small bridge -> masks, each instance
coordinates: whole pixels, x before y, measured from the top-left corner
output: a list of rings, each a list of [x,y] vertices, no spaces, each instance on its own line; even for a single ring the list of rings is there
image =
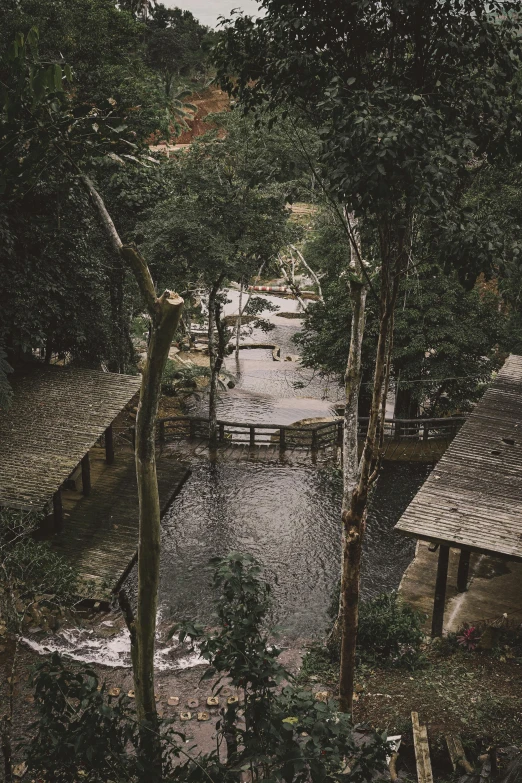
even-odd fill
[[[337,418],[316,423],[288,425],[246,423],[218,420],[218,449],[228,448],[248,454],[257,448],[276,457],[301,452],[309,454],[314,462],[318,454],[337,457],[343,441],[343,418]],[[390,419],[385,421],[383,456],[384,460],[434,462],[440,458],[464,422],[466,417],[447,417],[435,419]],[[196,444],[208,444],[209,419],[205,417],[190,416],[158,418],[157,427],[157,439],[160,445],[182,441],[189,441]],[[360,418],[359,423],[360,446],[364,439],[369,418]]]

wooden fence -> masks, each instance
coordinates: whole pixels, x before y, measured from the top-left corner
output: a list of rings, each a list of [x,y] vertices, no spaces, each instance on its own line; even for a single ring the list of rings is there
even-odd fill
[[[322,422],[305,426],[244,423],[218,420],[218,440],[221,445],[277,445],[281,451],[286,448],[308,448],[315,452],[325,447],[342,446],[343,438],[343,419],[339,418],[328,422]],[[407,439],[421,441],[436,439],[453,439],[466,417],[453,417],[434,419],[394,419],[386,420],[384,433],[386,441]],[[161,418],[157,422],[157,438],[160,443],[178,440],[208,440],[209,418],[194,416]],[[362,439],[365,435],[369,418],[360,418],[359,423],[359,434]]]

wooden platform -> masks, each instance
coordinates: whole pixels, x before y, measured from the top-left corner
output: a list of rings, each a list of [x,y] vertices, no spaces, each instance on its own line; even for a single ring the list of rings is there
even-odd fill
[[[444,631],[455,632],[462,628],[465,623],[475,624],[500,619],[505,612],[509,622],[522,622],[522,563],[476,553],[471,555],[468,590],[462,593],[457,592],[457,572],[460,549],[451,549],[450,552],[444,621]],[[437,569],[438,551],[430,552],[428,542],[418,541],[415,557],[403,576],[399,590],[403,598],[426,618],[425,628],[428,632],[431,626],[436,573]]]
[[[126,576],[136,557],[138,540],[138,503],[134,456],[131,450],[118,451],[113,465],[106,465],[104,449],[94,448],[90,450],[92,491],[88,497],[82,496],[81,491],[62,490],[65,518],[64,531],[51,539],[52,547],[62,555],[77,569],[82,580],[89,585],[83,596],[105,601],[109,599],[111,592]],[[161,509],[163,515],[191,472],[187,465],[167,456],[159,456],[157,469]]]

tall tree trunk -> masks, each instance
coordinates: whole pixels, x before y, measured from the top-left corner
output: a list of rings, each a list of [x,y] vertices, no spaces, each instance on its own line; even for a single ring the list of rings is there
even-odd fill
[[[350,244],[350,270],[352,275],[349,285],[352,313],[350,346],[345,375],[345,403],[343,437],[343,485],[342,516],[349,509],[352,494],[357,482],[359,465],[358,444],[358,418],[359,396],[362,373],[362,345],[364,335],[367,289],[362,279],[354,277],[361,274],[361,247],[355,216],[346,214],[345,219],[350,221],[354,246]],[[337,652],[341,640],[342,614],[342,606],[340,597],[338,615],[333,625],[327,644],[332,652]],[[341,563],[341,576],[343,572],[346,545],[343,525],[342,532]]]
[[[161,780],[161,751],[154,691],[154,653],[159,577],[160,545],[160,510],[155,457],[155,425],[161,388],[161,379],[172,340],[181,316],[183,299],[171,291],[166,291],[158,297],[146,262],[134,245],[124,246],[101,197],[90,179],[82,174],[82,181],[87,189],[115,251],[131,268],[151,318],[150,339],[146,364],[143,371],[136,427],[136,468],[139,503],[138,602],[136,619],[130,616],[130,610],[125,615],[130,630],[137,717],[139,722],[141,775],[143,781]]]
[[[371,471],[376,454],[376,445],[383,406],[383,393],[389,368],[388,354],[393,326],[393,317],[399,282],[405,255],[403,251],[404,236],[400,241],[395,258],[391,255],[388,236],[381,237],[381,283],[379,311],[379,333],[374,371],[372,401],[368,428],[359,468],[357,483],[342,514],[344,543],[340,598],[342,622],[339,693],[341,711],[351,713],[353,705],[353,695],[357,633],[359,616],[360,568],[369,489],[373,478]]]
[[[216,334],[218,327],[216,319],[216,310],[217,298],[223,278],[222,275],[214,284],[211,289],[209,296],[208,331],[208,343],[210,366],[209,410],[209,444],[211,448],[216,448],[218,440],[217,421],[217,405],[218,377],[222,363],[219,359],[218,344],[216,341]]]

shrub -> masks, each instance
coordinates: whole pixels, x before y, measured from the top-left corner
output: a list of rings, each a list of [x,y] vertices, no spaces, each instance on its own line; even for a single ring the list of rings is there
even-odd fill
[[[94,670],[86,669],[76,672],[65,666],[58,655],[54,654],[51,659],[35,666],[32,683],[35,689],[35,705],[38,712],[37,733],[27,747],[27,758],[28,770],[36,775],[43,775],[45,780],[67,783],[81,779],[91,783],[112,780],[130,780],[135,771],[135,757],[128,753],[128,742],[135,746],[136,740],[135,722],[131,719],[128,697],[111,698],[103,685],[98,691],[98,678]]]
[[[361,603],[359,619],[358,642],[358,650],[360,661],[368,663],[386,663],[390,665],[412,667],[420,660],[420,649],[424,636],[421,626],[420,615],[400,599],[396,591],[389,594],[383,594],[373,599]]]
[[[383,665],[412,668],[421,660],[421,647],[424,637],[421,625],[421,615],[401,600],[396,591],[386,594],[382,594],[372,599],[359,602],[359,621],[357,641],[357,664]],[[333,659],[339,660],[339,642],[332,639],[327,647]],[[339,604],[339,591],[332,601],[329,613],[332,618],[336,618]]]

